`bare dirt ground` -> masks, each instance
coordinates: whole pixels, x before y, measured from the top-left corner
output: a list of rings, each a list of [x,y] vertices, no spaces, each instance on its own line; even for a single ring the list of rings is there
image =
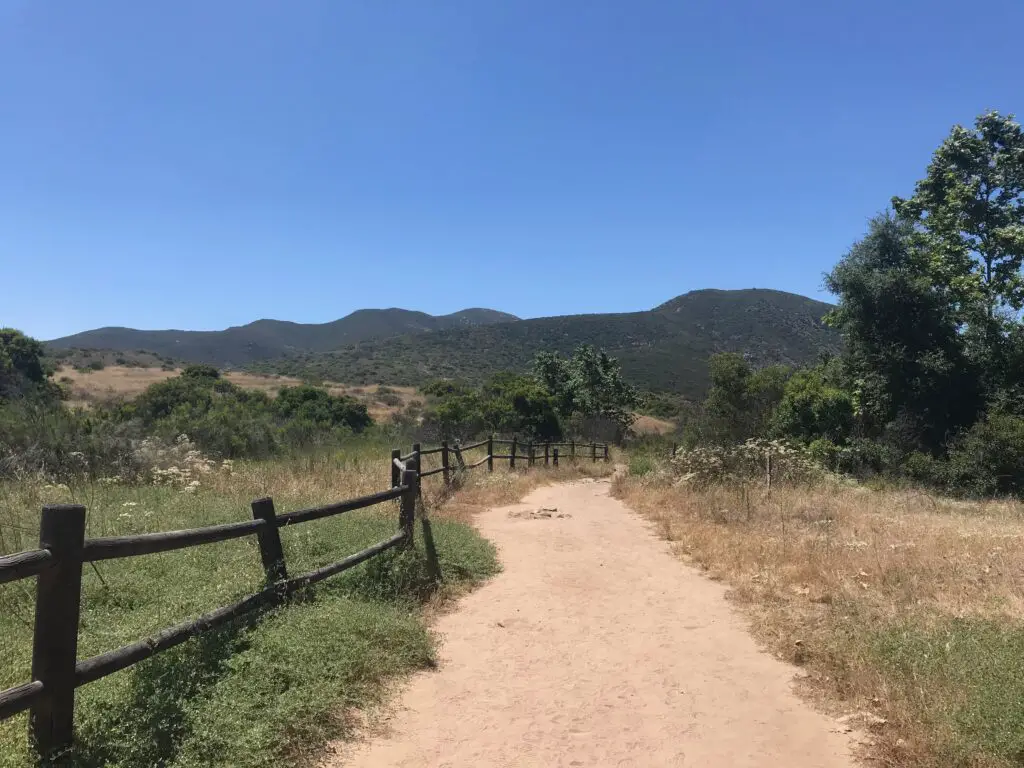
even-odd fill
[[[725,589],[680,563],[643,520],[609,495],[607,480],[544,487],[531,493],[521,504],[490,510],[476,518],[480,529],[499,549],[504,571],[436,623],[442,639],[439,669],[416,676],[365,743],[340,745],[324,765],[331,767],[593,766],[765,768],[851,768],[853,744],[832,719],[813,711],[791,691],[795,670],[760,651],[724,597]]]

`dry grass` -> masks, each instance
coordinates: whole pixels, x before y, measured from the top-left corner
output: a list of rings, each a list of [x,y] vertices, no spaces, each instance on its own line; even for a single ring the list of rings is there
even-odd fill
[[[676,423],[666,420],[647,415],[639,415],[632,426],[632,431],[639,435],[665,435],[670,434],[676,430]]]
[[[761,485],[732,485],[695,489],[679,485],[662,469],[640,477],[617,477],[613,492],[654,522],[683,558],[733,586],[732,595],[751,617],[753,632],[778,655],[807,669],[806,690],[836,713],[862,713],[861,724],[870,731],[868,755],[880,765],[990,768],[1020,765],[1024,755],[1024,624],[1024,505],[1014,502],[960,502],[911,491],[873,491],[834,482],[808,487],[776,487],[769,496]]]
[[[151,385],[178,375],[181,369],[165,370],[155,367],[148,368],[121,366],[108,366],[100,370],[79,371],[69,367],[59,368],[54,376],[58,381],[67,377],[70,394],[68,402],[70,406],[87,408],[95,404],[135,398]],[[325,386],[331,394],[350,396],[365,404],[374,420],[384,420],[403,409],[418,396],[414,387],[385,387],[382,393],[380,384],[359,386],[326,381]],[[274,396],[281,387],[302,384],[301,380],[293,377],[230,371],[223,374],[226,379],[243,388],[260,390]]]

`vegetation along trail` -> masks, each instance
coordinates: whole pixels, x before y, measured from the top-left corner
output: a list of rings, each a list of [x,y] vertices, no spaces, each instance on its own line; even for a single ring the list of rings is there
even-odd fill
[[[834,721],[810,709],[791,690],[794,669],[760,651],[724,598],[724,588],[680,564],[642,519],[610,496],[608,481],[584,481],[540,488],[516,505],[489,510],[478,517],[479,529],[498,546],[504,572],[463,600],[459,610],[440,619],[440,669],[418,675],[368,740],[355,746],[340,744],[324,766],[338,766],[696,766],[834,768],[853,766],[851,741],[838,730]]]

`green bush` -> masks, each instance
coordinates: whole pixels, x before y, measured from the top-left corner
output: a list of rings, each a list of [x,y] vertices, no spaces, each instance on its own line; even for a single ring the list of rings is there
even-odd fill
[[[641,453],[631,453],[629,457],[628,466],[628,470],[630,475],[638,477],[642,477],[647,475],[654,471],[656,465],[654,457],[649,454]]]
[[[946,484],[948,477],[948,464],[924,452],[916,451],[908,454],[903,463],[902,471],[907,477],[922,484],[938,486]]]
[[[77,477],[136,476],[138,469],[133,459],[131,441],[127,430],[100,414],[96,415],[66,409],[61,403],[38,397],[0,402],[0,479],[39,474],[65,483]]]
[[[839,450],[835,443],[827,438],[817,438],[807,445],[807,455],[814,461],[831,470],[833,470],[837,467]]]
[[[994,495],[1021,494],[1024,490],[1024,418],[1006,413],[989,413],[952,442],[949,451],[948,478],[953,489],[958,489],[974,495]]]
[[[351,398],[330,395],[326,390],[303,384],[298,386],[282,388],[273,403],[274,412],[283,419],[307,422],[319,428],[326,429],[345,428],[357,433],[362,431],[372,424],[372,420],[368,413],[366,406]]]
[[[824,372],[818,369],[796,372],[786,383],[784,392],[773,417],[773,432],[779,436],[795,438],[806,441],[812,441],[818,438],[825,438],[834,443],[843,443],[852,432],[854,416],[853,400],[850,393],[829,383]]]

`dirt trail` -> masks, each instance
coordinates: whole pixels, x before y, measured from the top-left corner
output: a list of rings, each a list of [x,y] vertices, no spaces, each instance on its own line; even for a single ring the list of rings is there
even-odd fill
[[[540,488],[518,505],[486,511],[478,519],[479,528],[499,549],[505,571],[462,601],[458,610],[437,622],[442,638],[439,670],[420,674],[410,683],[378,736],[336,755],[325,765],[361,768],[446,766],[566,766],[852,768],[851,745],[832,720],[808,708],[790,689],[795,670],[760,651],[724,598],[724,588],[681,564],[642,519],[609,496],[607,480]],[[558,509],[548,518],[539,508]]]

